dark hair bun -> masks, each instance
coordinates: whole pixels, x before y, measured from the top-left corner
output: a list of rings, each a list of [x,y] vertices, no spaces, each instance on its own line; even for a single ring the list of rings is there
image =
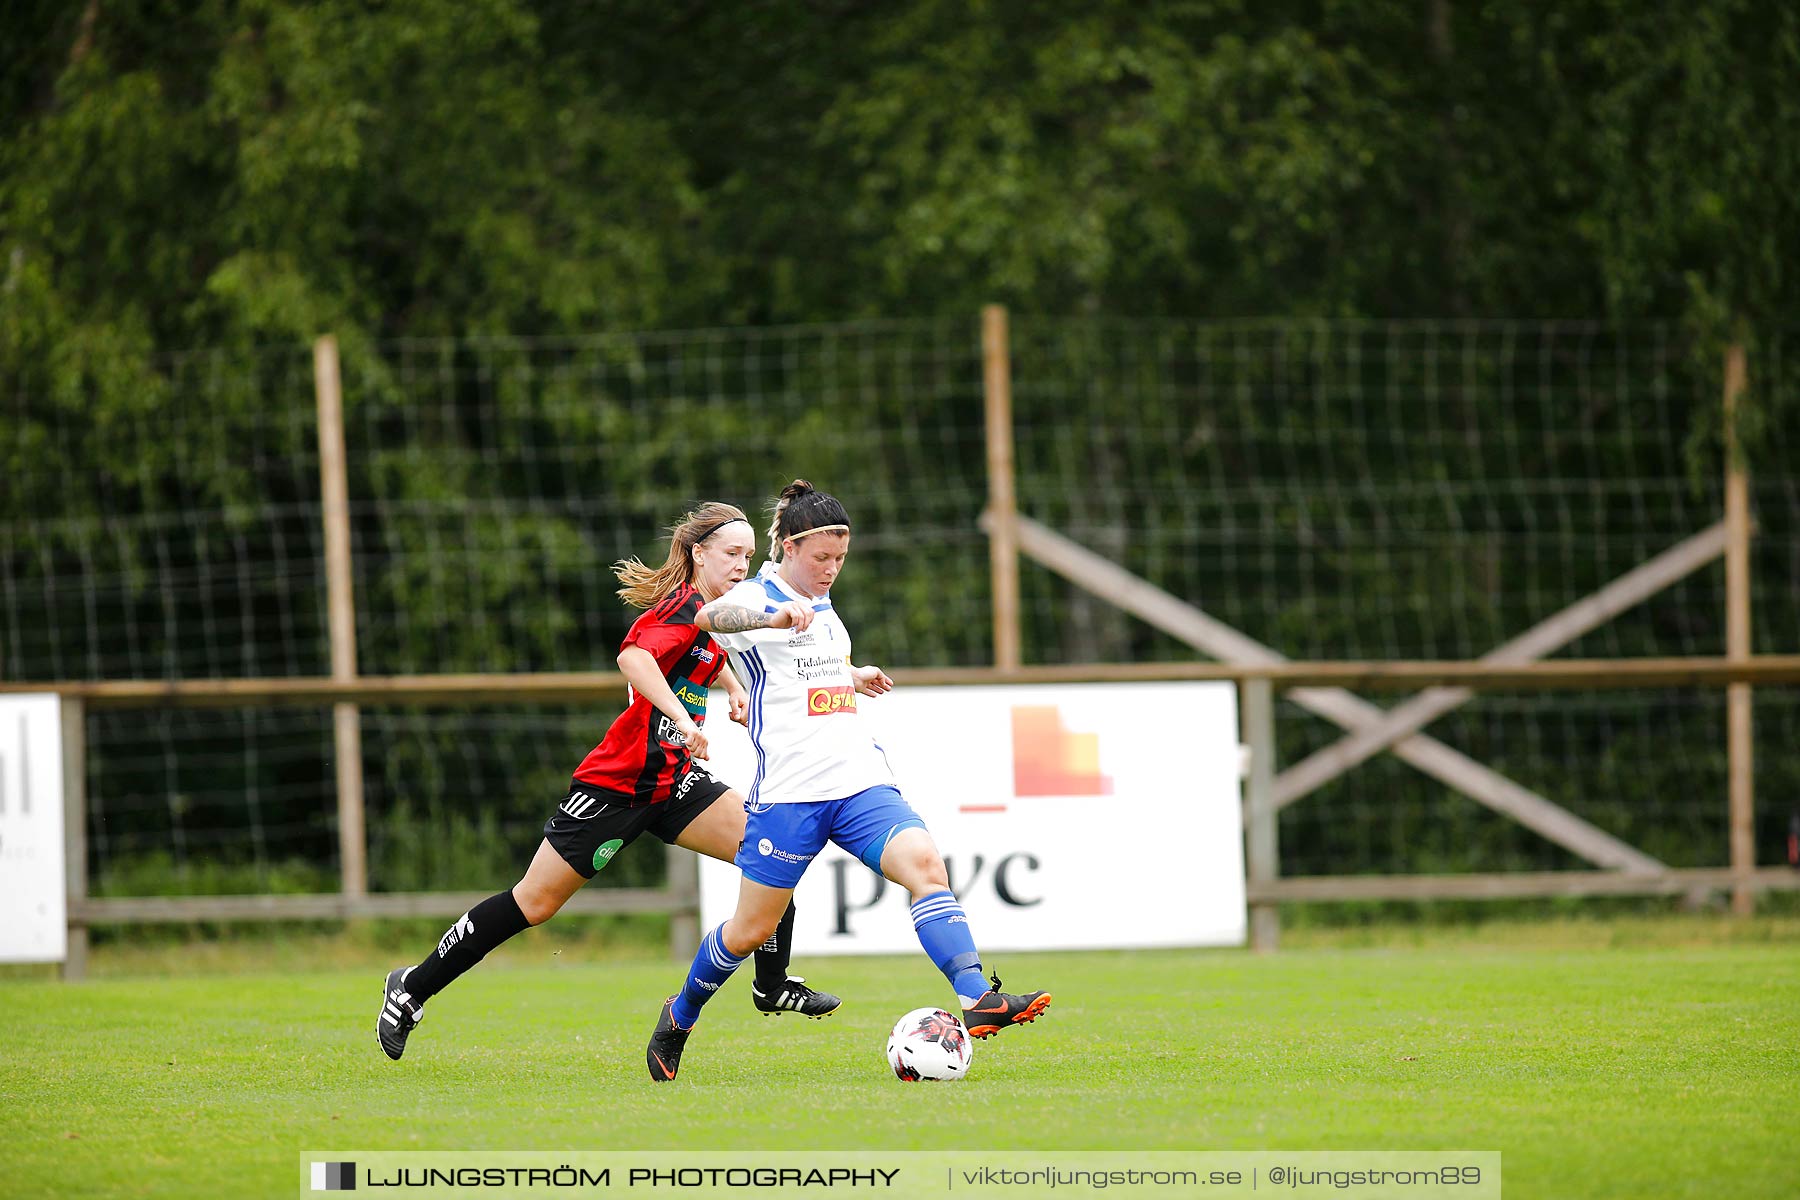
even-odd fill
[[[802,479],[796,479],[791,483],[783,488],[778,499],[790,501],[815,491],[814,487],[809,481]]]

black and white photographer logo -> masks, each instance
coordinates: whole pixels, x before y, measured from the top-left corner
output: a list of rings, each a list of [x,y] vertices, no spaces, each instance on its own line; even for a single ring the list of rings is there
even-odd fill
[[[318,1191],[356,1190],[356,1164],[352,1162],[312,1162],[311,1167],[311,1190]]]

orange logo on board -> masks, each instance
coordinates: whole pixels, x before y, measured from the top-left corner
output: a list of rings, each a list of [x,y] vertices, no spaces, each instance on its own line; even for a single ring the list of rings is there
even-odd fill
[[[836,685],[828,687],[816,687],[809,690],[807,698],[808,715],[829,715],[840,712],[856,712],[856,694],[853,686],[843,685]]]
[[[1012,709],[1014,787],[1016,796],[1091,796],[1112,794],[1114,781],[1100,770],[1098,734],[1071,731],[1064,726],[1060,711],[1054,706],[1019,706]]]

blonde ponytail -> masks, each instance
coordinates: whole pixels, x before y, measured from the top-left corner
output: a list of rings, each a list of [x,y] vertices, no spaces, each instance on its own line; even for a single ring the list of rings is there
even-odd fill
[[[670,527],[671,541],[667,559],[661,568],[651,568],[635,557],[619,560],[613,566],[613,572],[623,585],[616,593],[625,603],[639,609],[648,609],[682,585],[692,583],[696,570],[692,549],[725,525],[738,521],[747,521],[745,514],[734,506],[720,502],[707,502]]]

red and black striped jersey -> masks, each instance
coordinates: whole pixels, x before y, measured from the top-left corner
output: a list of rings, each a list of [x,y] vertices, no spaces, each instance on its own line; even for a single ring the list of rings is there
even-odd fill
[[[576,779],[624,796],[630,806],[664,802],[692,762],[671,721],[635,689],[629,689],[629,706],[612,724],[602,741],[586,756],[574,774]],[[654,656],[670,688],[697,724],[704,725],[709,687],[725,666],[725,653],[694,622],[703,602],[694,587],[683,584],[636,619],[620,647],[637,646]]]

